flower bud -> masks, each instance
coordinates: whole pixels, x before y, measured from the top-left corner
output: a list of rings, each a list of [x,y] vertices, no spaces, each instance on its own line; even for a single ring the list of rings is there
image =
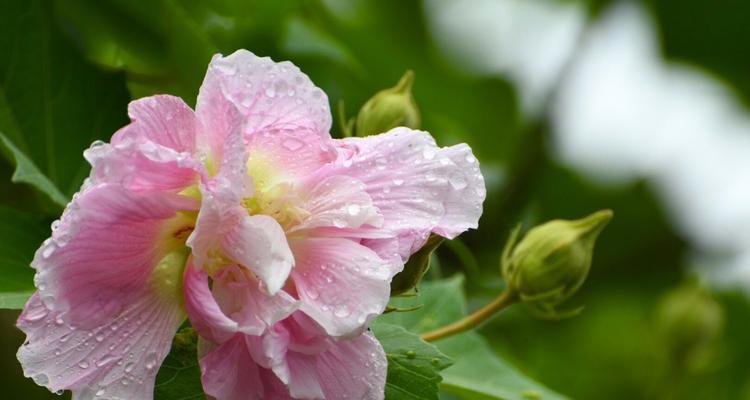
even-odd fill
[[[660,340],[660,345],[672,366],[680,366],[692,371],[697,371],[703,368],[715,356],[716,346],[724,327],[724,311],[720,303],[706,290],[693,281],[667,292],[659,302],[656,309],[656,332]]]
[[[531,229],[519,243],[515,246],[518,230],[514,231],[509,240],[503,253],[502,270],[509,289],[541,317],[552,318],[560,318],[578,313],[580,309],[564,314],[555,311],[555,307],[569,298],[581,287],[587,276],[590,268],[595,240],[612,217],[612,210],[601,210],[582,219],[573,221],[563,220],[553,220]]]
[[[356,134],[361,137],[385,132],[393,128],[401,126],[418,129],[421,123],[420,114],[411,92],[414,76],[413,71],[407,71],[396,86],[380,91],[367,101],[360,110],[356,119],[355,130]]]
[[[431,257],[433,253],[443,242],[444,238],[433,234],[428,239],[421,249],[412,255],[406,263],[403,270],[394,276],[391,283],[391,296],[396,296],[409,291],[416,287],[430,266]]]

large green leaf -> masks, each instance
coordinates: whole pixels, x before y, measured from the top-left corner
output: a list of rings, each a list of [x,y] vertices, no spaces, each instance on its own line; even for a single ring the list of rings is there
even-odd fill
[[[49,234],[48,222],[43,218],[37,215],[23,212],[0,206],[0,258],[0,308],[17,309],[22,308],[26,300],[34,291],[33,278],[34,271],[29,265],[36,249],[39,245]]]
[[[527,377],[493,351],[482,336],[474,332],[469,332],[440,340],[435,343],[439,349],[455,361],[454,365],[442,372],[443,379],[442,386],[446,391],[467,400],[488,399],[523,400],[535,399],[556,400],[565,398]],[[466,303],[463,293],[463,277],[458,276],[445,280],[421,283],[418,297],[409,299],[392,299],[396,307],[407,307],[422,303],[422,308],[414,312],[392,313],[379,317],[379,322],[399,325],[415,333],[422,333],[435,329],[460,318],[465,315]]]
[[[422,341],[417,334],[408,332],[402,327],[376,321],[371,328],[384,348],[388,363],[388,372],[385,390],[385,399],[390,400],[437,400],[439,391],[438,385],[442,379],[439,372],[452,364],[452,360],[446,356],[433,345]]]
[[[3,52],[0,62],[0,130],[3,134],[4,153],[16,163],[15,181],[31,184],[59,205],[64,205],[70,195],[76,191],[90,168],[81,155],[94,139],[108,139],[115,130],[126,123],[126,106],[129,98],[122,75],[104,72],[87,63],[63,35],[51,14],[51,3],[39,0],[0,2],[0,48]]]
[[[187,327],[180,330],[175,336],[170,353],[164,361],[157,375],[155,387],[155,400],[178,400],[201,399],[205,398],[200,379],[201,372],[198,363],[196,347],[197,343],[197,336],[192,328]]]

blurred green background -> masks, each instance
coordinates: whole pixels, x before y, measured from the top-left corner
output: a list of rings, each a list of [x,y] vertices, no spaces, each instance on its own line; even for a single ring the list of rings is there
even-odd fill
[[[27,264],[61,208],[54,196],[69,197],[89,172],[80,153],[95,139],[107,140],[115,130],[127,123],[126,107],[128,100],[156,93],[175,93],[192,105],[212,54],[243,48],[280,60],[291,60],[328,94],[335,116],[342,101],[349,117],[376,91],[394,85],[408,68],[415,72],[414,96],[422,114],[422,128],[432,133],[442,146],[466,141],[475,151],[487,179],[488,195],[480,228],[440,248],[428,280],[464,273],[470,307],[484,304],[504,286],[498,272],[499,253],[510,228],[521,221],[527,227],[554,218],[579,218],[597,209],[612,208],[616,216],[599,239],[589,280],[569,306],[586,305],[583,315],[559,322],[537,321],[521,306],[513,308],[480,329],[496,350],[521,370],[556,391],[576,399],[750,399],[750,305],[741,289],[713,289],[691,266],[700,248],[677,227],[673,213],[648,178],[613,184],[591,180],[559,159],[553,149],[554,122],[551,106],[566,69],[578,54],[575,45],[534,113],[523,107],[518,83],[504,73],[477,72],[440,45],[448,34],[429,20],[439,1],[178,1],[73,0],[43,1],[0,0],[0,129],[60,190],[49,197],[22,183],[12,183],[15,154],[5,146],[0,161],[0,192],[1,240],[14,244],[12,253],[0,255],[0,262]],[[660,55],[667,61],[693,65],[724,82],[744,105],[750,97],[750,1],[649,0],[635,3],[652,17],[660,40]],[[2,310],[0,316],[0,384],[7,399],[58,398],[23,377],[14,355],[23,338],[13,325],[18,312]],[[562,7],[573,7],[582,13],[582,36],[608,12],[613,1],[548,1]],[[31,268],[26,275],[0,278],[16,282],[31,282]],[[524,24],[524,14],[496,17],[519,18],[515,23]],[[340,135],[340,126],[334,122],[333,135]]]

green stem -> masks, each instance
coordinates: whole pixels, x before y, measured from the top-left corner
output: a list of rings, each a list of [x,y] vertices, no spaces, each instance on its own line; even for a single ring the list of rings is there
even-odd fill
[[[437,340],[457,334],[474,328],[492,317],[496,314],[517,301],[518,297],[516,293],[510,290],[505,290],[496,298],[490,303],[461,319],[438,329],[421,335],[422,340],[429,342]]]

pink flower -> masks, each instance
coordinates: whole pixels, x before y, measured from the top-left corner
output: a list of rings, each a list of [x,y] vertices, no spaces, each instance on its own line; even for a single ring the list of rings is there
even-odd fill
[[[328,133],[331,121],[326,95],[290,62],[276,63],[243,50],[226,57],[214,57],[200,91],[195,113],[177,97],[157,96],[132,101],[128,111],[133,122],[115,133],[110,144],[96,143],[84,154],[93,166],[91,174],[53,228],[53,236],[38,249],[33,262],[37,290],[17,322],[28,338],[17,354],[27,376],[52,390],[70,389],[79,398],[152,399],[155,375],[170,348],[172,337],[187,314],[199,334],[203,385],[209,395],[219,399],[304,398],[382,398],[386,364],[382,349],[366,328],[388,303],[390,280],[432,232],[451,238],[477,225],[485,193],[483,177],[468,145],[439,148],[427,133],[399,127],[379,136],[333,140]]]

